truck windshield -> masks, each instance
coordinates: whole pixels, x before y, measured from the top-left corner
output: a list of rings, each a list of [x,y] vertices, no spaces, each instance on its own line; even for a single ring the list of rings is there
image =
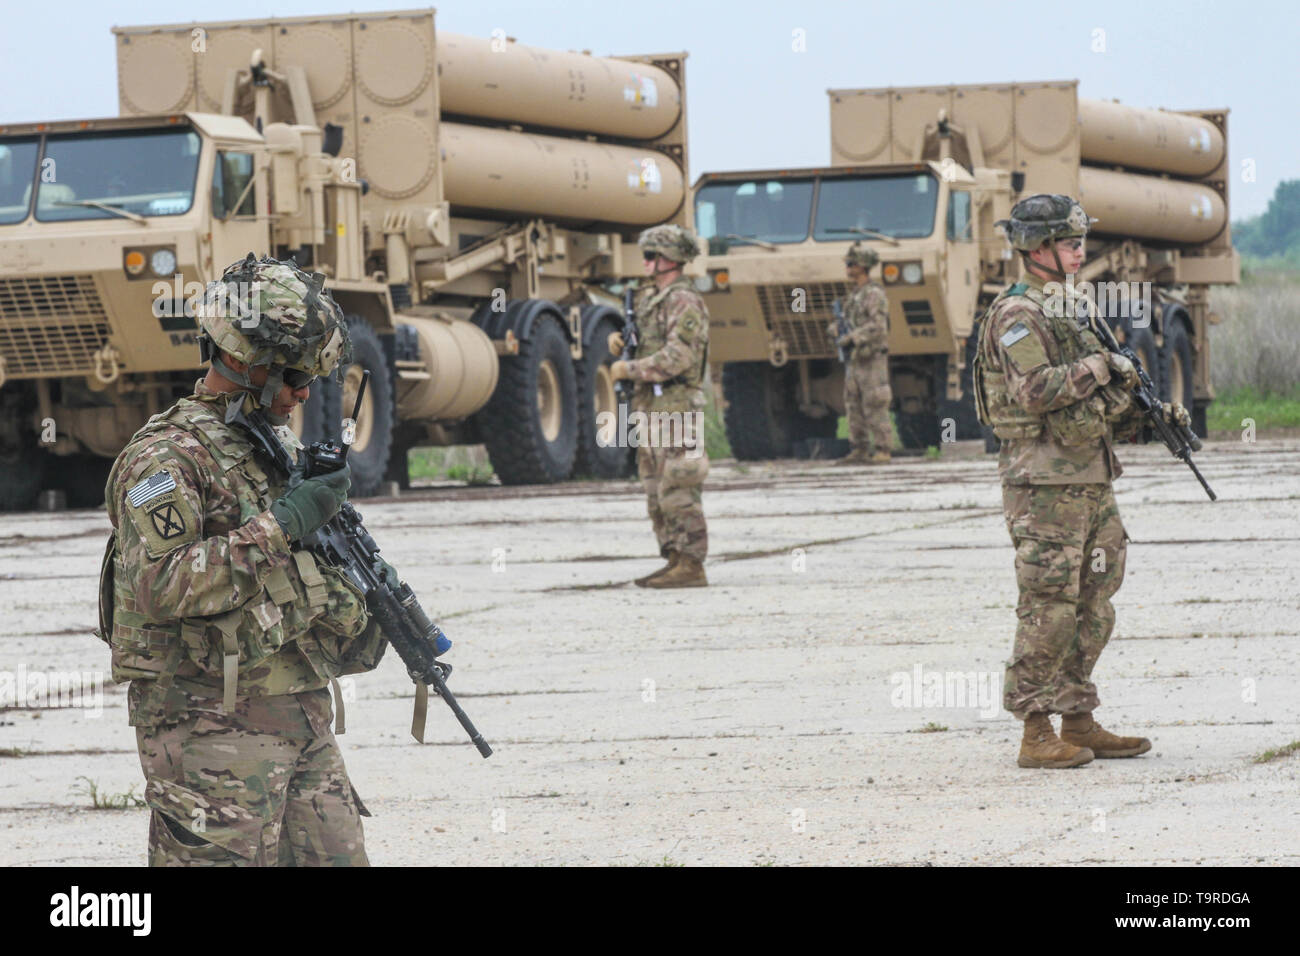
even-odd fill
[[[185,214],[193,204],[200,149],[200,136],[187,127],[47,135],[37,182],[36,218],[42,222],[116,218],[114,209],[138,216],[153,217]]]
[[[938,182],[930,173],[908,173],[904,174],[858,178],[824,178],[820,184],[813,237],[819,241],[842,241],[865,235],[855,230],[868,230],[897,238],[919,238],[931,235],[934,227],[938,192]]]
[[[715,182],[701,187],[696,197],[696,225],[700,238],[711,241],[711,245],[726,247],[752,243],[797,243],[807,239],[810,224],[813,187],[813,180],[771,180]]]
[[[27,217],[30,200],[32,185],[35,180],[38,141],[37,137],[5,139],[0,145],[0,224],[11,224],[19,222]]]

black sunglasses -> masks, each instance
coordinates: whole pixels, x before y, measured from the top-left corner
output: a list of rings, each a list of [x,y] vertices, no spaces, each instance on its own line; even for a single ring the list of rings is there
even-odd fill
[[[643,257],[644,261],[648,263],[653,262],[660,258],[659,254],[655,252],[644,252]]]
[[[284,368],[281,373],[281,380],[292,389],[296,390],[308,387],[316,381],[317,376],[313,375],[308,372],[294,368]]]

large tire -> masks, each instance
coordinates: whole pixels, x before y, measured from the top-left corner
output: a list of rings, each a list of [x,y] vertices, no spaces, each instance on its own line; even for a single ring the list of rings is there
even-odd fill
[[[794,451],[794,443],[808,439],[834,439],[837,433],[838,417],[830,414],[817,418],[806,415],[799,410],[797,401],[798,369],[793,364],[777,368],[766,362],[724,363],[722,384],[726,406],[724,420],[727,436],[734,456],[739,460],[766,460],[790,457]],[[814,375],[820,370],[815,367],[811,370]]]
[[[341,382],[331,377],[323,383],[323,437],[338,441],[343,416],[351,416],[363,372],[368,369],[371,374],[358,418],[355,439],[348,453],[348,462],[351,469],[351,496],[359,498],[371,496],[377,493],[388,469],[396,420],[394,385],[391,367],[379,336],[364,318],[351,314],[347,318],[352,347],[352,363],[341,369]]]
[[[723,370],[723,392],[726,403],[724,418],[726,433],[734,456],[739,460],[766,460],[790,456],[792,443],[787,414],[777,388],[777,370],[765,362],[725,363]]]
[[[619,312],[610,306],[589,306],[584,309],[584,330],[591,322],[593,326],[581,360],[574,363],[578,406],[578,438],[573,470],[573,475],[603,478],[621,478],[632,474],[635,451],[628,447],[620,447],[616,442],[603,445],[598,440],[598,420],[602,412],[612,413],[618,419],[620,402],[608,370],[616,358],[608,353],[607,341],[610,334],[622,330],[622,321]]]
[[[20,511],[34,508],[37,496],[41,489],[47,461],[50,455],[38,446],[34,436],[24,435],[16,445],[0,448],[0,511]]]
[[[1194,380],[1195,370],[1190,338],[1186,326],[1180,317],[1175,316],[1168,320],[1165,328],[1164,345],[1160,352],[1161,385],[1160,392],[1162,401],[1179,403],[1191,411],[1194,404]]]
[[[1137,355],[1143,367],[1147,372],[1159,393],[1163,394],[1164,388],[1159,351],[1156,345],[1154,335],[1149,327],[1140,327],[1132,330],[1130,339],[1127,343]]]
[[[480,431],[494,469],[503,484],[512,485],[563,481],[572,471],[578,440],[578,417],[576,376],[565,331],[555,316],[538,316],[527,340],[521,340],[518,355],[501,360],[499,381],[490,401],[477,417]]]

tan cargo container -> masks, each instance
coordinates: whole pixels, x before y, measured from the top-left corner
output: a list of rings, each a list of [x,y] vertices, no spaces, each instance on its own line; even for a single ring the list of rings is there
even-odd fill
[[[706,277],[699,280],[712,316],[712,358],[721,368],[731,446],[742,459],[818,452],[807,440],[833,438],[842,405],[843,373],[826,332],[833,302],[847,293],[842,256],[855,239],[871,246],[882,259],[873,276],[884,283],[890,306],[890,355],[896,421],[904,446],[918,448],[981,435],[970,401],[969,372],[976,320],[996,294],[1019,275],[1019,259],[993,225],[1020,198],[1044,191],[1077,195],[1097,222],[1079,282],[1089,281],[1119,333],[1131,339],[1165,394],[1188,405],[1201,432],[1213,391],[1208,374],[1208,285],[1237,282],[1240,266],[1229,237],[1226,162],[1227,110],[1168,112],[1078,98],[1076,81],[830,91],[831,168],[704,174],[695,185],[696,223],[710,245]]]

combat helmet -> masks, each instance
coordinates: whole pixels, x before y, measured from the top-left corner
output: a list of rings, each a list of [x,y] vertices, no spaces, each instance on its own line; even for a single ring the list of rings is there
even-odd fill
[[[201,360],[210,362],[222,376],[243,387],[276,424],[284,424],[269,413],[273,399],[288,379],[305,381],[331,373],[351,352],[343,311],[323,288],[324,275],[304,273],[292,260],[280,261],[269,257],[257,258],[251,254],[227,268],[220,279],[208,284],[200,310],[198,342]],[[264,387],[252,383],[247,372],[234,372],[221,358],[222,351],[250,367],[267,366],[268,374]]]
[[[855,242],[846,253],[844,261],[847,266],[860,266],[868,270],[879,262],[879,256],[875,250],[869,247],[862,246],[860,242]]]
[[[665,224],[646,229],[639,235],[638,244],[645,253],[657,253],[667,259],[680,264],[688,263],[700,254],[698,242],[692,232],[674,224]]]
[[[1059,194],[1037,194],[1019,201],[1012,209],[1009,219],[997,221],[994,225],[1001,228],[1013,247],[1024,252],[1029,252],[1040,247],[1045,242],[1062,238],[1084,237],[1096,219],[1088,216],[1079,202],[1071,197]]]

